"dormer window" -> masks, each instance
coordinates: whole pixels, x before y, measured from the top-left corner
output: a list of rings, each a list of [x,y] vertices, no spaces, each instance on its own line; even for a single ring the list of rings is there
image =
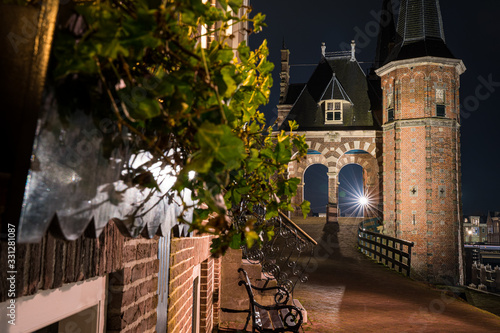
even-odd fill
[[[325,124],[342,124],[343,122],[343,101],[341,100],[327,100],[323,102],[325,113]]]

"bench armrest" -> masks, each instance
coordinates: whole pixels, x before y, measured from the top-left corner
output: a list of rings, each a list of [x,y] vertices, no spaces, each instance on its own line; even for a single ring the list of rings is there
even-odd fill
[[[281,313],[283,324],[288,328],[293,329],[298,328],[303,324],[303,319],[302,312],[296,306],[290,305],[264,306],[254,301],[253,305],[260,308],[264,309],[268,311],[275,310]]]
[[[257,287],[253,285],[251,285],[252,289],[254,289],[262,292],[267,291],[273,290],[277,290],[277,291],[274,296],[275,303],[279,305],[286,305],[290,299],[290,295],[288,291],[284,288],[279,286],[275,287],[271,287],[265,288]]]

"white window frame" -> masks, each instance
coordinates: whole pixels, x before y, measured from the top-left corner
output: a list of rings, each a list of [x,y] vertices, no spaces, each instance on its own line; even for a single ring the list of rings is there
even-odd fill
[[[323,105],[323,109],[325,113],[325,124],[343,124],[343,112],[345,100],[332,99],[330,100],[325,100],[321,102],[324,106]],[[340,119],[335,120],[336,116],[336,115],[340,115]],[[330,121],[328,118],[329,114],[331,114],[332,118]]]
[[[32,332],[38,330],[54,323],[63,321],[64,319],[72,316],[92,307],[97,306],[96,316],[92,319],[92,332],[104,333],[106,302],[106,276],[102,276],[79,282],[66,284],[59,288],[48,290],[43,290],[34,295],[21,297],[15,299],[16,309],[16,317],[15,326],[8,325],[4,326],[0,331],[9,333],[20,332]],[[2,325],[5,318],[9,318],[6,314],[8,299],[5,303],[0,303],[1,308],[0,313],[2,317]]]

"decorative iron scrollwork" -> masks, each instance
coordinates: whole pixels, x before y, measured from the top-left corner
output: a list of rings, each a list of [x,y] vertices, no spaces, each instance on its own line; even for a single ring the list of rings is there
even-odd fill
[[[310,240],[302,236],[294,226],[286,222],[281,216],[275,217],[269,220],[265,219],[266,209],[261,206],[253,208],[253,215],[250,217],[244,214],[244,202],[240,208],[240,215],[234,217],[238,227],[244,228],[251,217],[255,224],[267,224],[267,226],[274,228],[274,236],[270,240],[264,237],[264,242],[260,248],[257,247],[249,248],[242,246],[243,256],[250,264],[261,264],[264,276],[268,279],[275,279],[280,287],[284,288],[291,293],[294,289],[298,282],[304,283],[308,281],[308,277],[306,273],[306,269],[313,255],[314,245]]]

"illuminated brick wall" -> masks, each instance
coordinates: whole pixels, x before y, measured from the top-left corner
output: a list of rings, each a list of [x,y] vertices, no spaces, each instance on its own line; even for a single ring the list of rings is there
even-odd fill
[[[431,282],[456,281],[459,275],[459,225],[461,221],[460,152],[459,72],[458,61],[438,61],[434,57],[432,62],[423,62],[419,59],[404,61],[404,64],[382,70],[382,84],[384,103],[383,125],[384,211],[384,222],[387,233],[416,243],[412,255],[412,266],[418,277]],[[389,109],[394,111],[394,119],[389,119]],[[438,108],[444,109],[445,114],[438,114]]]

